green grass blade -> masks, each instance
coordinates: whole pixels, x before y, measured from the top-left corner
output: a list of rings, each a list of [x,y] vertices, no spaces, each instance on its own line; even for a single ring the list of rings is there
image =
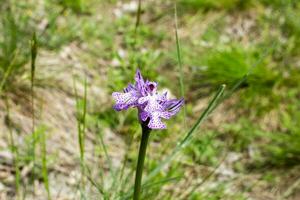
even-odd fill
[[[103,186],[98,183],[99,182],[94,181],[91,175],[91,171],[89,167],[86,166],[86,172],[85,174],[87,178],[90,182],[97,190],[98,192],[104,196],[107,196],[106,192],[104,190]]]
[[[100,133],[98,134],[100,141],[100,143],[103,149],[105,156],[105,158],[107,161],[110,169],[112,169],[112,162],[107,150],[107,148],[103,138],[102,133]],[[114,177],[113,174],[112,176]]]
[[[130,147],[132,143],[133,139],[133,136],[131,136],[129,142],[127,146],[127,151],[126,149],[125,154],[122,165],[121,166],[119,171],[120,171],[119,175],[118,176],[119,184],[117,186],[117,191],[119,196],[121,196],[123,191],[126,186],[126,184],[128,184],[125,177],[123,180],[123,178],[125,174],[126,165],[128,161],[129,157]]]
[[[45,188],[47,192],[47,194],[48,200],[52,200],[51,195],[49,184],[48,170],[47,163],[47,151],[46,140],[46,136],[45,131],[42,131],[40,135],[41,135],[40,140],[41,147],[42,159],[42,174]]]
[[[107,147],[104,141],[103,136],[101,132],[99,132],[98,135],[100,143],[101,146],[104,152],[105,158],[108,164],[109,170],[110,175],[112,179],[112,183],[110,193],[112,196],[114,195],[116,190],[117,190],[117,188],[116,184],[118,183],[117,176],[113,167],[111,159],[108,153]]]
[[[13,53],[12,58],[12,59],[5,71],[4,75],[0,83],[0,94],[1,96],[4,87],[7,81],[7,80],[11,73],[13,69],[14,65],[15,64],[17,55],[19,51],[18,50],[18,49]]]
[[[125,188],[121,193],[120,192],[120,196],[119,194],[121,200],[126,200],[131,198],[133,194],[133,187],[129,187],[128,191],[127,192]],[[133,169],[127,174],[126,179],[125,177],[122,184],[126,184],[126,183],[130,182],[130,180],[134,175],[135,171]]]
[[[180,180],[182,177],[183,176],[178,176],[176,177],[166,178],[162,179],[159,181],[151,183],[143,184],[143,189],[147,189],[146,188],[148,189],[155,186],[162,186],[167,183],[174,181]]]
[[[35,118],[34,99],[34,84],[35,72],[36,64],[35,66],[37,54],[37,41],[35,33],[34,33],[32,37],[31,44],[31,103],[32,121],[32,155],[33,163],[32,176],[33,180],[35,177],[35,173],[36,157],[36,146],[37,134],[35,130]]]
[[[226,152],[222,159],[221,159],[216,167],[207,175],[201,180],[201,182],[192,187],[191,191],[189,192],[187,196],[183,197],[185,198],[189,198],[187,197],[191,195],[202,185],[211,177],[215,174],[215,173],[220,167],[224,162],[228,155],[228,152]]]
[[[140,24],[141,14],[141,0],[139,0],[138,3],[138,7],[136,20],[135,29],[135,33],[136,33],[138,28]]]
[[[15,183],[16,193],[17,199],[21,199],[20,188],[20,183],[21,179],[19,165],[19,158],[18,147],[15,143],[12,130],[11,127],[10,111],[8,101],[6,97],[5,99],[7,116],[6,118],[7,124],[9,131],[9,137],[10,149],[14,157],[15,178]]]
[[[85,134],[86,122],[86,115],[87,97],[87,83],[85,78],[84,87],[84,96],[82,100],[83,105],[81,109],[80,102],[80,101],[77,89],[74,77],[73,79],[73,84],[75,99],[76,103],[77,123],[78,141],[80,150],[80,161],[83,168],[84,158],[84,148],[85,150],[84,143]]]
[[[87,80],[85,77],[84,86],[84,91],[83,106],[83,110],[82,121],[83,125],[82,130],[83,134],[85,134],[86,126],[86,122],[87,106]],[[86,135],[83,135],[83,139],[85,138],[84,136]],[[83,144],[84,146],[84,143]]]
[[[32,37],[31,44],[31,86],[32,88],[34,84],[35,70],[36,64],[35,66],[36,61],[37,51],[37,41],[36,34],[35,31]]]
[[[80,157],[81,177],[81,184],[79,184],[80,193],[81,195],[81,199],[85,199],[84,193],[81,188],[86,184],[84,184],[85,166],[85,135],[86,123],[87,103],[87,81],[85,78],[84,85],[84,95],[82,101],[82,109],[81,107],[77,89],[74,76],[73,77],[73,86],[76,104],[76,112],[77,126],[77,130],[78,136],[77,134],[78,140]]]
[[[78,92],[77,90],[75,78],[73,76],[73,86],[75,99],[76,105],[76,112],[77,128],[77,134],[80,151],[80,161],[82,158],[81,143],[81,133],[80,135],[81,130],[81,126],[80,119],[79,120],[80,115],[78,114],[81,114],[77,111],[79,111],[79,101]]]
[[[184,98],[185,94],[183,75],[183,66],[182,62],[181,53],[180,43],[178,35],[178,26],[177,13],[177,9],[176,2],[174,8],[174,13],[175,29],[176,47],[177,52],[177,56],[179,67],[179,73],[180,89],[180,93],[183,98]],[[186,107],[184,104],[183,108],[184,122],[184,128],[186,128]]]

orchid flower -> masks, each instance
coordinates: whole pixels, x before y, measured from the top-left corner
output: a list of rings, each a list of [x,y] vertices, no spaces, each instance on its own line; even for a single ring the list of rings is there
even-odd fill
[[[112,96],[116,102],[114,108],[116,111],[127,110],[128,108],[135,107],[139,110],[139,119],[142,124],[147,123],[148,128],[153,129],[165,129],[166,125],[162,121],[161,119],[169,119],[173,116],[177,114],[184,103],[183,98],[179,99],[167,99],[167,93],[161,94],[157,93],[157,83],[146,80],[146,82],[142,76],[140,70],[137,70],[135,77],[135,84],[130,84],[121,92],[113,92]]]

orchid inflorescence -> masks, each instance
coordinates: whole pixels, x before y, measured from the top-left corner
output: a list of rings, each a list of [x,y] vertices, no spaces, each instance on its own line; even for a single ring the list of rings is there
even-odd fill
[[[148,128],[153,129],[165,129],[166,125],[161,121],[161,118],[168,119],[177,114],[184,103],[184,99],[167,99],[167,92],[160,94],[157,91],[157,83],[152,81],[144,80],[139,69],[138,71],[137,69],[135,77],[135,84],[130,84],[121,92],[113,92],[112,95],[116,102],[114,109],[118,111],[125,110],[131,107],[136,107],[138,110],[139,119],[142,124],[146,124]]]

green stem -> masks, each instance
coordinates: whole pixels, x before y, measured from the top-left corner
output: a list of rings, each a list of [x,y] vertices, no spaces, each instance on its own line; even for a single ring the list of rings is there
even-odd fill
[[[142,125],[142,137],[139,150],[138,162],[137,164],[135,180],[134,193],[134,195],[133,200],[139,200],[141,189],[142,178],[144,162],[146,153],[147,145],[151,130],[146,125]]]

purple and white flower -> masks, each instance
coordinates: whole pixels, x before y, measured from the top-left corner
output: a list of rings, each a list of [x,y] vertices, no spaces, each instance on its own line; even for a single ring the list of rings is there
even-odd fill
[[[173,116],[177,114],[184,103],[184,98],[167,100],[167,93],[161,94],[157,93],[157,83],[146,80],[144,80],[139,70],[137,70],[135,77],[135,84],[130,84],[121,92],[116,92],[112,93],[112,96],[116,102],[113,108],[117,111],[126,110],[131,107],[135,107],[138,108],[139,114],[139,118],[142,123],[147,123],[147,126],[151,129],[165,129],[166,125],[161,121],[161,118],[165,119],[169,119]]]

